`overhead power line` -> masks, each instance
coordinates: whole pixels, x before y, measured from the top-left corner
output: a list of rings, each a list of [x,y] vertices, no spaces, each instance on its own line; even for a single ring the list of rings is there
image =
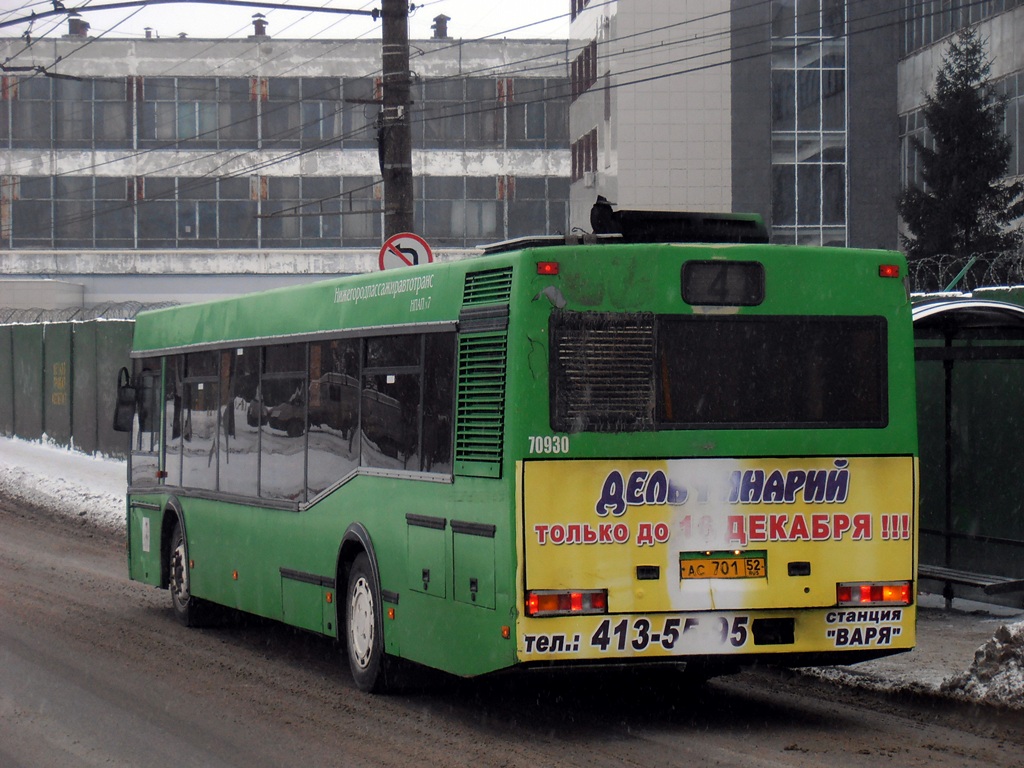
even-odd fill
[[[0,21],[0,28],[28,23],[34,20],[55,16],[65,16],[73,12],[95,12],[144,7],[166,4],[184,5],[189,4],[199,4],[271,9],[282,9],[303,12],[369,16],[375,21],[379,19],[381,14],[380,9],[363,10],[357,9],[340,9],[329,7],[323,7],[266,2],[262,0],[126,0],[122,2],[86,5],[67,9],[61,0],[54,0],[52,10],[37,12],[33,11],[27,16]]]

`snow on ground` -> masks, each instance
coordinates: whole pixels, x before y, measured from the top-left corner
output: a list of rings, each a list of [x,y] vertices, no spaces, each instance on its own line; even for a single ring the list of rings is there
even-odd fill
[[[125,528],[126,461],[93,456],[45,442],[31,442],[18,439],[0,438],[0,494],[72,518],[86,517],[105,529],[123,532]]]
[[[904,661],[898,656],[845,668],[819,668],[815,673],[838,682],[880,688],[941,692],[948,695],[1016,709],[1024,709],[1024,621],[998,623],[993,636],[979,647],[969,668],[958,674],[949,675],[948,659],[941,663],[914,663],[914,656],[935,661],[941,650],[924,646],[928,638],[942,646],[953,645],[950,633],[957,633],[956,627],[970,627],[977,633],[979,619],[968,614],[938,613],[933,609],[919,618],[919,646]],[[34,442],[0,437],[0,495],[23,501],[75,520],[83,518],[106,529],[123,533],[125,526],[126,463],[122,460],[91,456],[44,441]],[[922,604],[933,596],[922,595]]]

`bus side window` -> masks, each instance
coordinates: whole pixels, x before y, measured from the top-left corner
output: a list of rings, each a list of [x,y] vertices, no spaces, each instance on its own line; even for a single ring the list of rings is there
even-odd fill
[[[427,334],[424,367],[424,410],[422,443],[423,471],[450,474],[453,468],[452,455],[454,397],[455,347],[456,334],[452,333]]]
[[[219,475],[218,491],[245,496],[257,496],[259,452],[260,424],[263,415],[258,393],[261,353],[261,346],[248,346],[228,350],[221,371],[221,413]]]
[[[359,381],[359,340],[348,338],[310,344],[309,367],[309,402],[308,479],[307,492],[310,499],[353,472],[359,465],[359,441],[355,439],[358,425],[360,392]]]
[[[265,347],[259,390],[263,415],[260,427],[260,497],[304,501],[306,488],[305,471],[306,440],[308,427],[307,406],[308,371],[306,343],[287,343]]]
[[[159,429],[160,359],[136,360],[133,378],[134,390],[133,417],[131,424],[132,433],[130,470],[132,484],[147,485],[158,483],[159,443]]]
[[[182,441],[182,385],[181,378],[184,355],[168,356],[165,365],[165,393],[163,405],[165,412],[165,434],[166,450],[165,467],[167,474],[166,484],[176,486],[181,485]]]
[[[361,466],[418,471],[420,467],[419,427],[422,369],[421,364],[422,334],[373,337],[366,340],[361,399]]]
[[[219,376],[221,360],[220,351],[190,353],[185,357],[186,373],[183,385],[183,421],[181,426],[183,443],[182,458],[182,486],[210,490],[217,490],[219,432],[220,428],[220,395]]]
[[[362,381],[360,425],[361,442],[360,466],[449,474],[452,470],[452,432],[454,401],[455,333],[435,333],[367,338]]]

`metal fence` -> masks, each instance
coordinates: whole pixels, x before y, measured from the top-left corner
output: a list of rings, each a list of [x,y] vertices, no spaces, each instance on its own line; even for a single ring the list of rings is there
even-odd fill
[[[129,366],[135,313],[154,306],[130,303],[106,305],[85,310],[20,310],[0,309],[0,434],[30,440],[46,439],[85,452],[125,458],[128,448],[127,436],[112,429],[118,371]]]

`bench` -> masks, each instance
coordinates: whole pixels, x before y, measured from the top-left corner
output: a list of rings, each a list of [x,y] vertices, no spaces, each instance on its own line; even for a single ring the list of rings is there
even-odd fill
[[[946,603],[946,609],[951,608],[954,596],[953,583],[982,589],[984,593],[989,595],[1004,594],[1020,591],[1024,591],[1024,579],[971,572],[942,566],[921,564],[918,568],[918,576],[922,579],[929,579],[944,582],[943,593]]]

